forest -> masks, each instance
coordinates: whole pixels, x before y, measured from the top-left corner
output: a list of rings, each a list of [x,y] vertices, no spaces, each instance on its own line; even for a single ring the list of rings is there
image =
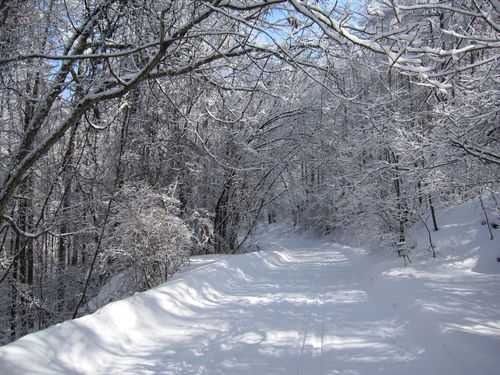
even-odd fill
[[[433,210],[475,198],[499,211],[500,207],[494,194],[500,181],[500,130],[499,111],[500,3],[496,0],[8,0],[0,0],[0,344],[6,344],[27,334],[94,311],[90,302],[110,280],[120,278],[115,299],[165,283],[193,254],[233,254],[259,250],[251,236],[258,224],[280,222],[323,235],[347,228],[374,232],[373,241],[390,248],[400,244],[413,245],[406,229],[426,216],[432,217],[429,233],[440,228]]]

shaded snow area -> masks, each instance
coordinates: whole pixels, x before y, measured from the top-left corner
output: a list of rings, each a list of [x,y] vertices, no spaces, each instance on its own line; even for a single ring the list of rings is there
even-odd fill
[[[500,367],[500,266],[496,259],[500,244],[500,230],[494,230],[495,240],[491,240],[478,212],[468,206],[440,214],[441,230],[434,234],[438,257],[433,260],[425,249],[426,233],[418,226],[414,235],[419,239],[419,248],[411,256],[413,263],[407,267],[389,251],[383,253],[351,248],[320,239],[300,237],[275,231],[260,241],[264,251],[244,255],[197,257],[190,268],[160,287],[105,306],[95,313],[27,336],[0,349],[0,374],[350,374],[498,374]]]

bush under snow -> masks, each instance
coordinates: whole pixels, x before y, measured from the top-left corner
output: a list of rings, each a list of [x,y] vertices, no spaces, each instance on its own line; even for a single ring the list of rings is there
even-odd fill
[[[164,282],[184,264],[188,262],[192,243],[192,232],[183,220],[178,215],[178,201],[173,198],[165,191],[155,191],[152,187],[127,184],[121,190],[111,220],[111,232],[102,258],[103,266],[114,273],[126,271],[130,278],[129,287],[129,292],[148,289]]]

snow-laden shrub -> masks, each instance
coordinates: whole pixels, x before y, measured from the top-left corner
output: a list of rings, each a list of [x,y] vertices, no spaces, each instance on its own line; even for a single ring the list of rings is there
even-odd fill
[[[212,243],[213,237],[213,221],[209,211],[202,209],[198,209],[190,214],[186,221],[193,233],[193,245],[191,249],[191,254],[196,255],[209,254],[214,252]]]
[[[112,274],[125,271],[132,279],[132,285],[133,291],[142,290],[156,286],[165,281],[185,263],[189,260],[190,250],[192,246],[192,232],[186,224],[178,215],[178,201],[170,196],[166,191],[157,191],[147,185],[127,184],[122,188],[117,197],[110,224],[111,232],[107,240],[102,264],[110,270]]]

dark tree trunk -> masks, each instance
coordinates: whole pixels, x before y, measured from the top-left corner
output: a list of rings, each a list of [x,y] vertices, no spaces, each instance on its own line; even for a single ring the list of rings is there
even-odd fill
[[[437,219],[436,218],[435,211],[431,196],[429,195],[428,199],[431,212],[431,215],[433,223],[434,231],[438,231]]]

